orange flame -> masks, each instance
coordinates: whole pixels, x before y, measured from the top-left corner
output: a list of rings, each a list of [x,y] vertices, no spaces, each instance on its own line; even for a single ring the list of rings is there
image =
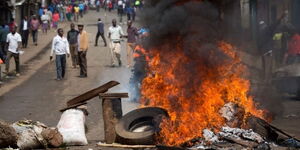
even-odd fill
[[[202,132],[205,128],[217,130],[225,124],[224,118],[219,114],[219,110],[228,102],[232,102],[244,108],[245,112],[263,118],[265,112],[257,109],[252,98],[248,96],[250,85],[249,81],[241,77],[246,69],[241,63],[241,61],[231,45],[224,42],[218,42],[219,52],[230,58],[214,67],[208,66],[199,59],[192,59],[185,54],[183,50],[183,46],[179,44],[176,46],[165,45],[149,51],[151,58],[148,63],[149,71],[147,77],[143,79],[141,90],[141,103],[142,107],[152,106],[159,107],[166,109],[170,115],[170,119],[162,121],[159,139],[162,144],[171,145],[179,145],[194,138],[202,136]],[[208,57],[215,57],[215,53],[211,52]],[[163,50],[164,49],[169,49],[169,51]]]
[[[139,45],[137,45],[134,50],[133,57],[133,58],[137,58],[143,56],[145,56],[145,60],[149,62],[150,60],[149,56],[145,49],[143,48]]]

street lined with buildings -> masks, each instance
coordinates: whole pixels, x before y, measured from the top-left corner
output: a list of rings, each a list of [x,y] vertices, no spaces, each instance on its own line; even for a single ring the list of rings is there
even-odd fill
[[[132,91],[131,80],[134,76],[134,69],[135,62],[132,57],[136,43],[135,35],[141,35],[146,32],[145,36],[149,36],[147,29],[139,27],[141,22],[138,13],[144,11],[137,8],[133,10],[129,9],[120,16],[119,6],[112,10],[112,3],[107,3],[107,7],[97,7],[98,3],[94,2],[95,9],[91,9],[84,13],[79,11],[79,6],[74,5],[71,17],[67,15],[62,22],[59,17],[54,23],[44,20],[50,20],[47,16],[41,20],[38,30],[38,42],[34,42],[30,33],[27,47],[18,49],[25,52],[20,55],[20,72],[15,72],[15,64],[12,58],[10,62],[10,69],[7,73],[5,64],[1,64],[0,105],[0,119],[10,122],[14,122],[25,118],[42,122],[49,126],[56,126],[61,116],[60,109],[64,108],[67,101],[83,93],[112,80],[120,82],[119,86],[112,88],[109,92],[129,93],[129,99],[122,99],[123,114],[140,107],[140,103],[133,100],[136,96]],[[249,92],[260,102],[266,104],[270,111],[276,116],[272,123],[290,133],[294,136],[299,138],[300,106],[299,100],[289,98],[285,95],[280,97],[280,101],[271,102],[273,97],[268,97],[270,93],[263,92],[266,88],[268,90],[274,70],[284,65],[283,61],[285,56],[294,54],[286,47],[292,39],[300,41],[297,34],[289,35],[288,42],[285,38],[286,31],[275,30],[263,40],[259,39],[263,36],[261,29],[266,29],[276,22],[284,27],[292,25],[294,30],[300,28],[300,22],[295,16],[300,9],[300,3],[293,0],[283,2],[275,1],[240,0],[230,3],[236,13],[224,11],[219,19],[224,20],[230,16],[231,26],[223,33],[232,32],[223,36],[236,45],[243,64],[249,67],[250,76],[245,74],[252,86]],[[87,137],[90,144],[84,147],[72,147],[76,149],[94,148],[96,143],[105,139],[102,109],[102,100],[95,96],[87,105],[89,113],[86,122],[88,128]],[[51,1],[40,1],[28,0],[13,6],[8,3],[0,3],[6,6],[10,13],[6,13],[5,17],[0,18],[0,22],[9,23],[13,17],[18,27],[22,27],[22,17],[27,16],[38,16],[39,10],[44,16],[49,10],[42,8],[49,5]],[[258,94],[254,92],[261,84],[266,84]],[[277,52],[274,47],[279,40],[282,44]],[[142,82],[135,85],[140,93]],[[133,17],[136,19],[132,22],[126,22]],[[75,29],[69,34],[72,24]],[[43,33],[43,29],[47,29],[47,34]],[[79,28],[83,28],[82,32],[78,32]],[[167,39],[158,39],[159,42]],[[130,11],[135,11],[133,16]],[[127,26],[132,23],[132,28]],[[140,36],[140,41],[145,37]],[[267,59],[272,59],[270,64]],[[227,6],[223,2],[221,6]],[[275,96],[279,93],[271,93]],[[70,9],[68,5],[65,10]],[[151,77],[155,76],[156,71]],[[148,22],[153,29],[152,24]],[[192,69],[189,65],[187,68]],[[261,46],[265,44],[269,46]]]

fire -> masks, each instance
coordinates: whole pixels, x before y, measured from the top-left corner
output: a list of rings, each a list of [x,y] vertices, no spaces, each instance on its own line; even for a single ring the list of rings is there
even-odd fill
[[[133,58],[137,58],[143,56],[145,56],[145,60],[148,61],[150,61],[150,59],[148,55],[148,54],[145,49],[144,49],[139,45],[137,45],[134,50],[133,57]]]
[[[217,43],[216,50],[207,52],[207,55],[202,58],[188,54],[186,52],[182,42],[177,42],[177,45],[166,44],[147,51],[150,57],[148,63],[148,73],[142,82],[141,93],[141,104],[143,107],[151,106],[160,107],[166,109],[170,115],[170,119],[165,119],[161,125],[161,130],[158,139],[162,144],[171,145],[179,145],[194,138],[202,136],[202,132],[205,128],[216,130],[220,129],[225,123],[224,118],[220,115],[219,111],[226,103],[231,102],[235,103],[245,109],[245,113],[250,113],[261,118],[264,118],[264,111],[257,109],[252,97],[248,96],[250,85],[249,81],[242,77],[247,68],[241,64],[241,60],[236,53],[233,46],[224,42]],[[224,55],[226,59],[219,61],[223,63],[212,62],[209,64],[206,60],[218,60],[216,53]],[[191,53],[195,53],[197,48],[190,48]]]

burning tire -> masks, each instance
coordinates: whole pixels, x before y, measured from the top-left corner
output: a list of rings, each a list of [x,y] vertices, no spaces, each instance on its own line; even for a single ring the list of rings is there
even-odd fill
[[[123,116],[121,120],[116,124],[115,128],[117,136],[117,142],[124,144],[140,144],[147,145],[154,144],[154,134],[158,132],[159,130],[159,125],[163,117],[167,117],[168,115],[165,109],[154,107],[149,107],[147,108],[143,108],[134,110],[130,112]]]

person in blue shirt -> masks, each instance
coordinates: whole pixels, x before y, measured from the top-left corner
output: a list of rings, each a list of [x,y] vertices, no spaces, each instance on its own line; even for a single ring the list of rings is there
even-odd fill
[[[126,9],[127,16],[127,20],[131,20],[132,19],[132,15],[134,10],[133,9],[129,4]]]
[[[83,3],[82,2],[78,5],[79,7],[79,12],[82,19],[83,15],[84,7],[85,7]]]
[[[44,10],[41,6],[41,9],[40,7],[38,13],[40,17],[43,15]]]

